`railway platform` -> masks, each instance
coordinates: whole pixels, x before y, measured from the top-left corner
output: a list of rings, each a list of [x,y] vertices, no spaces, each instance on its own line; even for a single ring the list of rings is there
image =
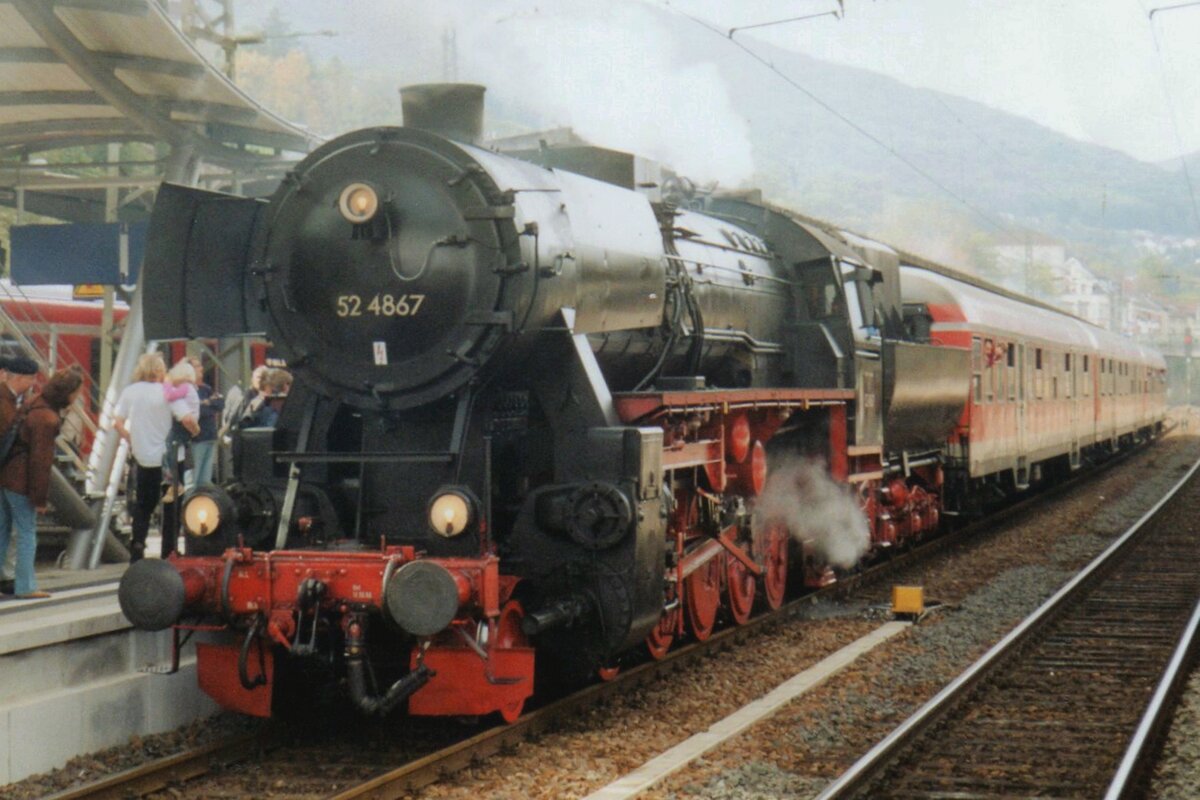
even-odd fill
[[[38,564],[38,586],[53,596],[44,599],[20,600],[0,594],[0,785],[60,767],[77,754],[92,752],[126,742],[131,736],[168,731],[217,710],[197,687],[194,658],[185,650],[178,673],[168,676],[148,673],[146,667],[170,664],[171,642],[169,634],[134,631],[121,613],[116,595],[118,582],[128,564],[110,564],[91,571],[71,571]]]

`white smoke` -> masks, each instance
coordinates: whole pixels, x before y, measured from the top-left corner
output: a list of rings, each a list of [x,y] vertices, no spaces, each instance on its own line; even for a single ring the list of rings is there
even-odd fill
[[[428,5],[419,19],[412,15],[413,3],[398,4],[412,24],[454,31],[458,79],[487,85],[489,107],[503,107],[536,117],[543,127],[569,127],[595,145],[633,152],[661,162],[694,180],[733,186],[750,178],[754,170],[748,123],[735,109],[729,88],[712,54],[688,45],[696,38],[681,35],[682,19],[639,1],[597,2],[586,0],[517,0],[500,4],[470,1],[441,5],[433,15]]]
[[[834,482],[821,463],[811,460],[793,460],[773,465],[765,488],[756,505],[753,522],[756,530],[763,530],[760,526],[776,523],[785,524],[791,536],[828,564],[844,568],[852,567],[869,548],[869,531],[866,518],[847,488]]]
[[[400,123],[399,85],[460,80],[487,86],[485,134],[507,135],[568,126],[593,144],[649,157],[700,183],[716,182],[733,189],[753,176],[752,145],[745,101],[740,112],[722,66],[743,63],[744,54],[688,19],[653,0],[469,0],[356,0],[348,3],[278,0],[268,4],[251,4],[239,15],[243,25],[266,27],[269,7],[298,31],[332,28],[338,36],[278,40],[313,53],[313,80],[339,79],[332,98],[297,97],[297,105],[322,103],[310,125],[330,136],[363,125]]]

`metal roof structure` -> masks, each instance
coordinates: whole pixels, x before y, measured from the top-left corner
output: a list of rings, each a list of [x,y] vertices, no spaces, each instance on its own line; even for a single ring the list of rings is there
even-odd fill
[[[168,13],[168,5],[183,11],[190,34],[223,46],[231,70],[236,46],[262,39],[233,35],[233,0],[206,0],[220,4],[222,14],[207,14],[203,0],[0,0],[0,204],[18,208],[17,224],[25,212],[76,222],[136,220],[148,216],[157,187],[163,180],[257,194],[269,190],[300,155],[313,147],[319,139],[260,106],[208,61]],[[120,440],[110,422],[118,391],[131,377],[135,360],[145,347],[140,286],[132,297],[116,362],[112,361],[113,289],[106,289],[99,381],[105,389],[102,418],[88,463],[88,492],[106,498],[90,537],[73,537],[66,559],[73,568],[98,565],[123,471]],[[95,164],[95,148],[70,164],[58,151],[79,146],[101,146],[106,160]],[[124,148],[130,142],[146,143],[152,147]]]
[[[0,203],[67,220],[125,219],[145,215],[145,205],[113,213],[110,189],[124,187],[140,198],[165,177],[189,183],[201,162],[217,175],[237,174],[237,180],[280,174],[289,160],[284,154],[307,152],[318,138],[263,108],[208,62],[157,0],[0,0]],[[43,166],[31,162],[31,154],[74,146],[133,142],[164,144],[171,154],[134,177],[112,169],[112,175],[86,178],[65,174],[61,165]]]

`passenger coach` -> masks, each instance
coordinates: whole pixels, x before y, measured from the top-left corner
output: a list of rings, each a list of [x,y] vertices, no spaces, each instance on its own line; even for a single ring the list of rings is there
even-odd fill
[[[993,482],[998,493],[1023,489],[1042,478],[1043,471],[1060,461],[1071,468],[1160,433],[1166,394],[1166,366],[1161,354],[1064,313],[926,268],[909,266],[901,270],[906,307],[912,312],[926,311],[932,322],[929,335],[932,343],[971,350],[971,390],[958,425],[947,443],[947,481],[953,483]],[[947,501],[959,495],[979,500],[979,492],[947,492]]]

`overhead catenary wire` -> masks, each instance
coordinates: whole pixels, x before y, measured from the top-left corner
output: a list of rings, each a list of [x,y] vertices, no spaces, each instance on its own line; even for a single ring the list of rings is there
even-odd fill
[[[1194,222],[1200,228],[1200,212],[1192,179],[1175,106],[1167,79],[1163,53],[1153,18],[1155,13],[1191,6],[1200,5],[1200,0],[1197,1],[1153,9],[1148,12],[1148,20],[1156,57],[1157,71],[1168,111],[1168,115],[1178,150],[1181,167],[1189,195]]]
[[[1040,182],[1032,178],[1029,174],[1023,173],[1008,157],[1002,150],[1007,149],[1001,142],[1001,148],[996,147],[973,127],[963,120],[959,114],[935,92],[933,98],[957,123],[1000,159],[1015,173],[1021,173],[1021,177],[1028,185],[1032,186],[1042,193],[1048,199],[1054,201],[1058,199],[1054,193]]]
[[[839,11],[833,10],[772,21],[741,26],[737,26],[730,28],[727,34],[728,38],[732,39],[735,33],[739,31],[754,29],[819,18],[827,16],[832,16],[840,19],[840,15]]]
[[[1150,9],[1147,16],[1152,20],[1155,14],[1188,7],[1200,5],[1200,0],[1192,0],[1192,2],[1188,2],[1167,6]]]
[[[989,226],[999,231],[1011,234],[1017,232],[1014,228],[995,219],[878,137],[850,118],[742,42],[729,36],[725,30],[719,28],[700,18],[672,6],[670,0],[661,0],[666,8],[726,40],[765,67],[790,86],[804,95],[862,136],[881,148],[928,182],[966,208]]]

